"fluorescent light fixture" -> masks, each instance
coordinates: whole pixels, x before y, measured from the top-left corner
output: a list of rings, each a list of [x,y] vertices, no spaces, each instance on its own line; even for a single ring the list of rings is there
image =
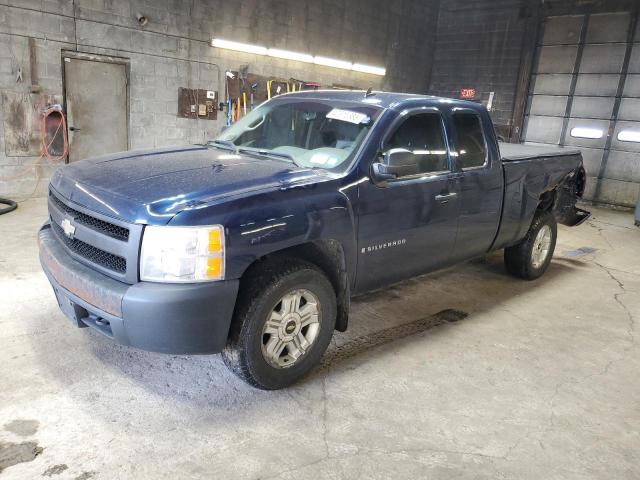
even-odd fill
[[[623,130],[621,131],[620,131],[617,137],[619,141],[640,143],[640,131],[636,130]]]
[[[414,150],[413,153],[415,155],[442,155],[446,154],[446,150]]]
[[[310,63],[314,63],[314,57],[311,55],[283,50],[270,48],[268,50],[268,55],[272,57],[303,62]]]
[[[211,41],[212,46],[218,48],[259,55],[268,55],[275,58],[297,61],[335,68],[355,71],[375,75],[386,76],[386,68],[362,64],[354,64],[350,62],[321,56],[313,56],[309,54],[284,50],[237,42],[216,38]]]
[[[592,139],[598,139],[602,138],[604,132],[601,129],[585,127],[573,127],[570,133],[572,137]]]
[[[350,62],[318,56],[314,57],[314,63],[318,65],[333,67],[335,68],[351,70],[353,68],[353,64]]]
[[[212,39],[212,46],[219,48],[233,50],[242,52],[247,53],[261,55],[267,55],[268,50],[264,47],[256,45],[247,44],[219,39]]]
[[[384,68],[367,65],[361,64],[353,64],[352,70],[360,72],[365,73],[382,76],[386,76],[386,69]]]

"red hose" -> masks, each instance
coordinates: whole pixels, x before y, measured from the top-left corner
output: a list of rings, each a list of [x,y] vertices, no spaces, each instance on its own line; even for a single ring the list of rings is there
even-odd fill
[[[41,141],[42,155],[50,161],[57,162],[62,161],[67,157],[69,149],[67,133],[66,117],[59,107],[50,107],[43,112],[41,120]],[[60,117],[60,121],[49,143],[46,142],[46,134],[47,118],[53,114]],[[58,135],[58,133],[62,128],[63,142],[63,152],[59,155],[51,155],[49,149]]]
[[[68,154],[69,148],[67,132],[66,118],[63,111],[58,107],[50,107],[45,110],[41,116],[40,124],[41,140],[41,155],[32,163],[27,165],[15,174],[7,177],[0,176],[0,181],[10,181],[24,176],[28,172],[36,167],[46,165],[40,161],[44,158],[52,162],[59,162],[64,160]],[[54,113],[59,114],[61,119],[50,141],[46,143],[46,128],[47,118]],[[61,155],[51,155],[49,149],[62,129],[63,137],[63,151]]]

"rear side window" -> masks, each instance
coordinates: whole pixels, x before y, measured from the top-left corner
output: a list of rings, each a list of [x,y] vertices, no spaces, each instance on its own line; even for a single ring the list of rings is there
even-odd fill
[[[453,120],[454,126],[457,136],[457,153],[460,160],[460,164],[463,169],[484,166],[487,156],[486,145],[481,123],[480,118],[477,114],[466,112],[458,112],[453,114]]]
[[[396,149],[405,149],[412,152],[415,163],[408,168],[405,176],[423,173],[439,172],[449,170],[448,159],[441,117],[439,113],[423,113],[410,116],[398,127],[385,144],[385,150]]]

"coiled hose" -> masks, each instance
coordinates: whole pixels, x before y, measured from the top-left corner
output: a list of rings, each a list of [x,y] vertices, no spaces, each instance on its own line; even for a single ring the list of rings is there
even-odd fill
[[[0,198],[0,204],[8,205],[7,207],[1,208],[0,209],[0,215],[8,213],[16,209],[18,204],[14,201],[8,199]]]

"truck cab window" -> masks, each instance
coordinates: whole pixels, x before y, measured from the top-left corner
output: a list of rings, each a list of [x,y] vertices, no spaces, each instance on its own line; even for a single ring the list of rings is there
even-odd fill
[[[449,170],[447,150],[440,113],[422,113],[410,116],[400,125],[385,143],[385,150],[398,149],[405,149],[413,153],[413,161],[406,167],[404,176],[445,171]]]
[[[453,114],[453,120],[454,126],[457,136],[457,153],[460,160],[460,164],[463,169],[467,168],[480,167],[485,164],[487,157],[486,145],[481,123],[480,118],[477,114],[466,112],[458,112]]]

